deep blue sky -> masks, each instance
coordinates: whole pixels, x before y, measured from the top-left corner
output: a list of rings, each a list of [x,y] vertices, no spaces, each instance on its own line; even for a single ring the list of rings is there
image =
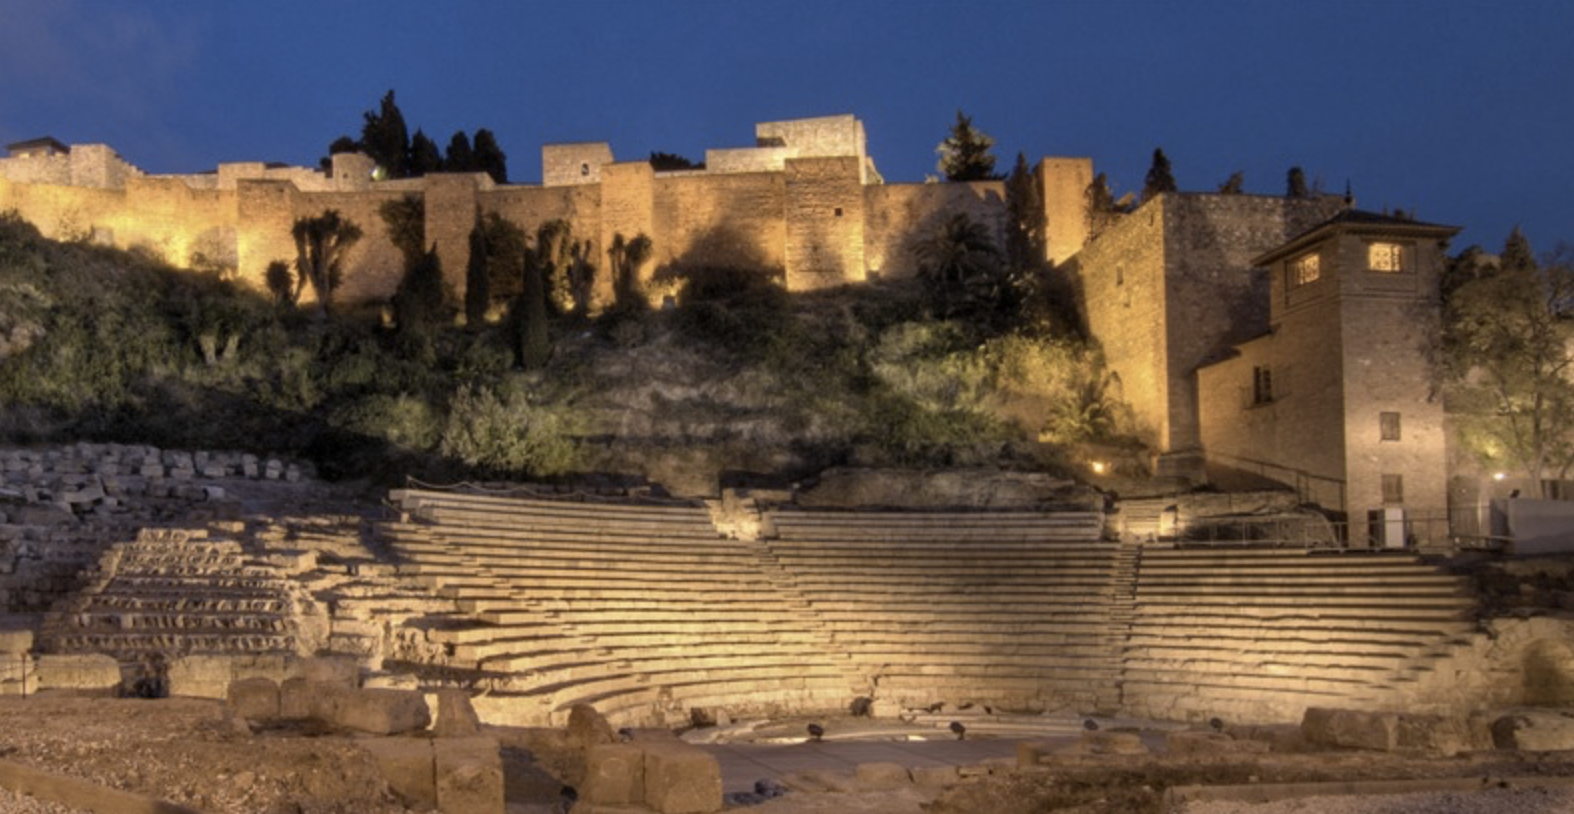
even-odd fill
[[[69,143],[104,142],[148,172],[200,172],[222,161],[261,160],[313,165],[338,134],[358,135],[362,116],[391,87],[412,130],[419,125],[442,146],[456,129],[491,128],[508,155],[512,180],[538,183],[543,142],[606,140],[620,159],[639,159],[656,149],[701,158],[705,147],[750,145],[754,122],[852,112],[865,121],[871,153],[888,181],[918,181],[934,171],[935,149],[959,107],[996,140],[1003,169],[1017,155],[1090,155],[1120,193],[1140,188],[1154,146],[1163,146],[1183,189],[1213,189],[1234,171],[1244,170],[1247,192],[1282,193],[1286,168],[1297,163],[1332,192],[1350,182],[1363,209],[1415,208],[1422,219],[1467,227],[1453,248],[1477,242],[1494,251],[1517,223],[1540,251],[1574,238],[1574,5],[1558,0],[1326,0],[1289,4],[1241,0],[1082,3],[877,0],[739,2],[440,2],[0,0],[0,145],[49,133]]]

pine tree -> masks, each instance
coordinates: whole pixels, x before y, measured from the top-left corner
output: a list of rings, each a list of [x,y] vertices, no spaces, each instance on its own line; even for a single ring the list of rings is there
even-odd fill
[[[506,184],[508,180],[506,156],[498,144],[493,133],[487,129],[483,128],[476,131],[473,141],[473,155],[477,171],[486,172],[497,184]]]
[[[1287,173],[1287,185],[1286,196],[1292,198],[1306,198],[1310,196],[1304,171],[1300,166],[1292,166]]]
[[[1505,241],[1504,247],[1499,257],[1499,273],[1511,273],[1528,274],[1533,273],[1539,268],[1528,240],[1519,226],[1515,226],[1511,233]]]
[[[362,150],[371,157],[387,178],[409,178],[409,159],[410,147],[408,133],[404,119],[395,101],[393,90],[389,90],[380,103],[379,112],[366,111],[360,143]]]
[[[1001,177],[994,172],[996,159],[990,152],[995,140],[973,127],[970,117],[957,110],[956,122],[951,129],[951,133],[935,150],[941,156],[937,167],[949,181],[964,181],[997,180]]]
[[[1156,148],[1153,154],[1152,163],[1146,175],[1142,198],[1144,202],[1151,200],[1161,194],[1169,192],[1177,192],[1176,182],[1173,176],[1170,162],[1161,148]]]

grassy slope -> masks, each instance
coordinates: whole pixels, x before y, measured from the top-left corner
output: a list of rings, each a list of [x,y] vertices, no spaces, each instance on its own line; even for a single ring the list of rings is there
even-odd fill
[[[517,371],[505,326],[444,330],[418,343],[377,326],[376,319],[347,313],[324,325],[298,313],[281,313],[259,297],[208,275],[169,268],[137,254],[43,240],[27,224],[0,218],[0,437],[12,442],[96,439],[171,446],[292,453],[312,458],[328,474],[452,478],[476,476],[537,477],[588,472],[618,473],[696,489],[729,471],[795,477],[835,463],[912,466],[996,463],[1027,467],[1054,465],[1056,446],[1030,443],[1045,428],[1054,442],[1072,442],[1110,429],[1097,388],[1097,362],[1077,345],[1013,336],[986,337],[964,323],[927,318],[921,290],[893,284],[797,297],[759,286],[722,287],[673,311],[553,323],[553,358],[544,371]]]

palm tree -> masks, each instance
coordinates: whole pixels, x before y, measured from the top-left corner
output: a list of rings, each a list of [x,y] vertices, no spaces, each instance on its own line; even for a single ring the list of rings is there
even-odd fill
[[[919,274],[928,284],[947,315],[953,314],[974,299],[973,292],[988,294],[996,288],[1004,268],[1003,258],[987,227],[971,218],[965,213],[956,213],[943,222],[936,231],[913,247],[919,262]]]

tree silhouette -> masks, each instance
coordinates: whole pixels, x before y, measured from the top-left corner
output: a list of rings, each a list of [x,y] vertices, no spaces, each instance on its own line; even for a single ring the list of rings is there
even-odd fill
[[[310,283],[317,298],[317,310],[320,318],[327,318],[332,310],[332,298],[342,279],[342,267],[345,253],[362,237],[362,230],[350,220],[343,218],[337,210],[327,209],[318,217],[296,219],[292,231],[297,251],[296,269],[301,279]]]
[[[478,171],[475,153],[465,132],[461,130],[454,133],[449,142],[443,166],[443,171],[459,173]]]
[[[483,128],[476,131],[473,141],[473,153],[474,169],[488,174],[497,184],[506,184],[508,180],[506,156],[498,144],[493,133],[487,129]]]
[[[958,110],[949,136],[937,146],[936,151],[940,156],[938,168],[949,181],[965,181],[996,180],[1001,177],[994,172],[996,159],[990,151],[994,144],[994,140],[973,126],[970,118]]]
[[[435,142],[424,134],[423,130],[417,129],[411,139],[410,146],[409,173],[413,177],[420,177],[429,173],[442,171],[442,156]]]
[[[1009,220],[1006,241],[1007,261],[1017,270],[1032,270],[1043,264],[1046,256],[1044,206],[1036,175],[1028,165],[1023,153],[1019,153],[1016,162],[1005,183],[1006,201]]]
[[[1161,148],[1155,148],[1153,155],[1152,162],[1146,175],[1142,198],[1144,202],[1151,200],[1159,195],[1164,193],[1177,191],[1177,185],[1173,175],[1170,162]]]
[[[1287,173],[1287,183],[1286,196],[1292,198],[1306,198],[1310,196],[1304,171],[1300,166],[1292,166]]]
[[[614,294],[613,309],[620,312],[643,310],[648,305],[642,291],[638,274],[640,267],[653,255],[653,244],[650,238],[642,233],[631,239],[627,239],[620,233],[616,233],[608,250]]]
[[[408,133],[404,118],[395,101],[394,90],[389,90],[382,99],[377,112],[366,111],[359,146],[376,164],[387,178],[409,178],[409,159],[410,147]]]

